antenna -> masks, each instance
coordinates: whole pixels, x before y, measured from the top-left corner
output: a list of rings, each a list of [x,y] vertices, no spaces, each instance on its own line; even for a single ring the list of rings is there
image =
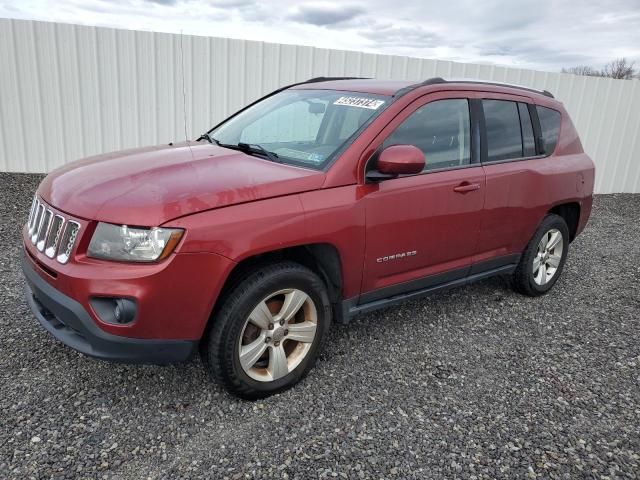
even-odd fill
[[[185,74],[184,51],[183,40],[184,36],[183,34],[183,30],[181,30],[180,35],[181,68],[182,85],[183,107],[183,118],[184,126],[185,142],[186,142],[191,154],[192,160],[195,160],[191,145],[189,142],[187,124],[187,112],[186,89]]]

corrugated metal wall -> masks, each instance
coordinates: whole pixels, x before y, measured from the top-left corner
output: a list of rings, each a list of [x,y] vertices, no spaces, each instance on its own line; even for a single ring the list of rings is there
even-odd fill
[[[191,138],[259,96],[286,84],[316,76],[358,76],[420,80],[435,76],[454,78],[466,77],[521,84],[550,91],[565,104],[579,131],[585,148],[597,164],[596,190],[600,193],[640,191],[640,82],[585,77],[520,69],[266,43],[250,41],[133,31],[18,20],[0,19],[0,171],[46,172],[69,161],[93,154],[135,146],[163,143],[185,138],[181,62],[185,70],[187,132]]]

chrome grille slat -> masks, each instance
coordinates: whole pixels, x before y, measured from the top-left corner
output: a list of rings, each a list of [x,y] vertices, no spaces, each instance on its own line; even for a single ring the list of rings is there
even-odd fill
[[[53,213],[50,209],[46,209],[43,218],[41,227],[38,232],[36,247],[39,251],[44,251],[45,242],[49,232],[53,218]]]
[[[67,263],[70,257],[77,238],[78,233],[80,229],[80,223],[70,220],[66,224],[59,247],[59,253],[57,257],[57,261],[63,264]]]
[[[28,232],[30,236],[33,235],[37,219],[37,214],[39,209],[40,203],[36,197],[35,202],[35,203],[33,207],[33,211],[30,220],[29,228],[29,232]]]
[[[31,227],[32,222],[34,214],[34,211],[36,207],[37,203],[37,199],[35,196],[34,198],[31,205],[31,206],[27,223],[28,228],[30,229]]]
[[[30,236],[32,233],[33,225],[35,221],[35,217],[37,210],[38,206],[38,202],[37,198],[34,198],[31,209],[28,222],[28,232]]]
[[[47,237],[45,244],[45,253],[50,259],[55,257],[59,241],[60,241],[61,234],[65,225],[65,219],[61,215],[57,214],[53,218],[51,226],[49,231]]]
[[[34,226],[33,232],[31,236],[31,240],[32,244],[36,244],[39,232],[42,226],[42,223],[44,219],[44,209],[45,211],[44,205],[40,202],[38,209]]]
[[[27,223],[27,229],[29,240],[39,251],[44,253],[47,257],[54,259],[63,264],[68,262],[75,246],[81,227],[79,222],[67,218],[64,214],[56,213],[36,196],[33,200]]]

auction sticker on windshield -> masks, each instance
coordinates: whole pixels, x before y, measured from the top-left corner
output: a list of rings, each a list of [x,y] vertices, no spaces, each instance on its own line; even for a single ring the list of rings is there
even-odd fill
[[[386,102],[383,100],[361,97],[343,96],[334,102],[334,105],[341,105],[376,110]]]

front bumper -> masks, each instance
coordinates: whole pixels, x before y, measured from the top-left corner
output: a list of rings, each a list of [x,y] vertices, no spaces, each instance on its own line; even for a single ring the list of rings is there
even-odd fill
[[[89,314],[81,304],[57,290],[47,282],[35,271],[23,252],[22,259],[22,268],[27,281],[26,292],[26,299],[35,316],[45,329],[64,344],[86,355],[106,360],[131,363],[165,364],[186,361],[196,349],[198,342],[193,340],[160,340],[131,338],[110,334],[99,328]]]

